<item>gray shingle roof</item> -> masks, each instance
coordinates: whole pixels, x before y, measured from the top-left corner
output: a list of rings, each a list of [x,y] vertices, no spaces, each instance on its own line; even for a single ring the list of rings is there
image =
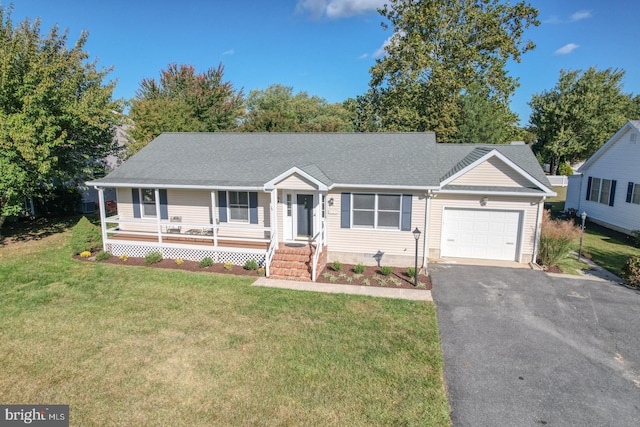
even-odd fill
[[[98,185],[149,185],[223,187],[259,187],[295,166],[327,186],[338,185],[437,188],[443,177],[450,176],[495,148],[545,185],[550,186],[528,146],[436,144],[434,133],[163,133],[107,176],[91,182]]]

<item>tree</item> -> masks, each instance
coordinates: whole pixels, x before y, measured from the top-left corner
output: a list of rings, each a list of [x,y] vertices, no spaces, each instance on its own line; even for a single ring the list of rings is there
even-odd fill
[[[353,127],[349,115],[349,111],[340,104],[329,104],[325,99],[315,96],[310,96],[305,92],[300,92],[294,95],[291,87],[275,84],[264,90],[252,90],[246,99],[247,111],[239,130],[246,132],[327,132],[352,131]]]
[[[625,71],[609,69],[599,72],[594,66],[585,71],[561,71],[559,81],[553,89],[538,94],[534,94],[529,104],[532,109],[530,123],[536,134],[537,139],[534,149],[543,159],[551,165],[551,173],[556,175],[559,164],[564,161],[573,162],[588,158],[614,133],[626,122],[633,110],[631,96],[622,92],[622,81]]]
[[[224,68],[221,64],[197,75],[193,66],[170,64],[166,70],[161,70],[159,82],[154,79],[143,79],[135,98],[131,101],[130,117],[132,121],[132,128],[129,132],[130,142],[128,146],[129,156],[143,147],[162,132],[213,132],[234,130],[243,112],[243,97],[242,90],[236,91],[230,81],[223,81]]]
[[[488,93],[476,84],[472,84],[469,88],[459,99],[459,113],[456,124],[458,132],[453,141],[461,143],[493,143],[506,144],[519,138],[521,132],[517,126],[518,118],[507,106],[490,98]]]
[[[369,92],[357,100],[361,104],[370,104],[372,108],[360,107],[365,113],[372,109],[373,115],[359,120],[363,124],[374,124],[377,129],[386,130],[437,131],[440,142],[449,142],[455,140],[460,111],[459,98],[473,83],[484,89],[492,101],[506,106],[517,85],[516,79],[508,75],[505,67],[508,60],[520,61],[520,56],[534,47],[533,43],[522,39],[524,30],[531,25],[538,25],[537,10],[522,2],[513,5],[497,0],[469,0],[452,2],[445,0],[391,0],[379,11],[390,23],[394,33],[385,46],[386,56],[378,60],[372,68]]]
[[[0,228],[8,215],[20,214],[25,197],[45,197],[54,186],[72,185],[102,170],[101,160],[118,150],[114,135],[121,104],[111,99],[115,83],[102,84],[110,69],[97,69],[96,62],[88,62],[88,54],[83,50],[88,36],[84,31],[72,48],[67,48],[67,32],[60,34],[57,27],[53,27],[46,37],[40,34],[40,20],[32,22],[27,19],[15,26],[11,19],[11,9],[0,8]]]

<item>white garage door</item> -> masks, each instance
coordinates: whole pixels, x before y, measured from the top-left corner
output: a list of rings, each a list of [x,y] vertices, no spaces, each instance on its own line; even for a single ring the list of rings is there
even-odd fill
[[[441,257],[453,257],[504,260],[517,260],[518,250],[518,239],[520,228],[521,212],[515,211],[490,210],[484,209],[463,209],[445,208],[443,218],[443,230],[441,246]]]

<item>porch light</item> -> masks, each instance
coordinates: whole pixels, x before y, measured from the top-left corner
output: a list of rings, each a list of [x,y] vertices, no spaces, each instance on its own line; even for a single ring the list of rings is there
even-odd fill
[[[334,200],[332,196],[331,198],[329,198],[327,202],[329,206],[333,206],[334,204]]]
[[[415,248],[415,264],[414,275],[415,273],[414,282],[414,286],[418,287],[418,244],[421,233],[421,231],[416,227],[413,231],[412,233],[414,237],[416,243]]]

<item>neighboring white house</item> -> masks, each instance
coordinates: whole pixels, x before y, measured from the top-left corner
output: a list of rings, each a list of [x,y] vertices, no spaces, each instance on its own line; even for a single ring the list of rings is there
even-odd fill
[[[628,122],[616,133],[577,170],[579,174],[569,177],[565,210],[574,209],[579,213],[586,212],[589,220],[615,230],[628,234],[640,229],[640,120],[634,120]]]
[[[104,248],[115,255],[144,256],[151,251],[161,251],[164,257],[198,260],[208,256],[217,262],[230,262],[241,265],[252,258],[265,268],[268,276],[293,275],[289,252],[305,246],[300,273],[313,280],[325,261],[338,260],[342,262],[402,266],[414,265],[417,247],[421,266],[426,267],[427,258],[480,258],[527,263],[535,259],[544,199],[556,195],[528,145],[437,144],[433,133],[164,133],[105,177],[88,183],[99,190]],[[117,216],[106,217],[104,206],[105,188],[117,188]],[[413,235],[417,228],[421,232],[416,243]]]

